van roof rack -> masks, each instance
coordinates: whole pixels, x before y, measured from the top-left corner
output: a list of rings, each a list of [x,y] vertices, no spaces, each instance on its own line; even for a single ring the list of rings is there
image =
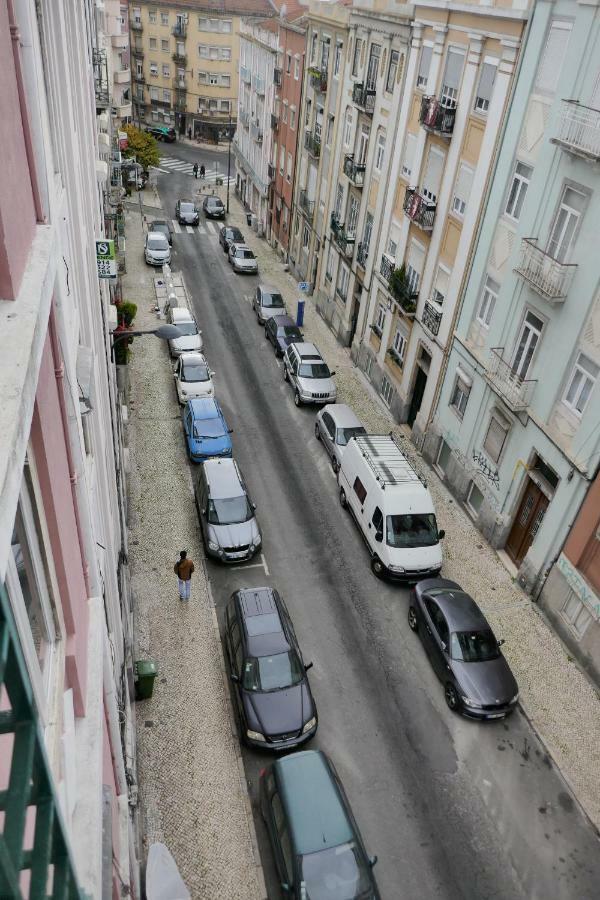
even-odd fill
[[[377,480],[382,485],[384,490],[386,485],[390,485],[420,481],[426,488],[427,482],[414,468],[404,455],[394,433],[388,435],[359,435],[354,438],[363,458],[367,461]]]

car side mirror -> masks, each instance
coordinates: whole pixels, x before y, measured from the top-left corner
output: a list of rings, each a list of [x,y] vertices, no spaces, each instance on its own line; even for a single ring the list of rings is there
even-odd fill
[[[332,377],[336,375],[336,371],[332,371],[331,373],[330,371],[330,377]]]
[[[211,377],[214,377],[216,374],[217,373],[211,370],[209,370],[209,373]]]
[[[251,504],[253,510],[257,510],[255,509],[257,508],[255,503],[253,501]]]
[[[174,372],[173,373],[173,377],[176,378],[177,378],[178,374],[176,371]]]
[[[311,661],[310,663],[306,664],[305,664],[304,668],[305,672],[312,668],[314,665],[315,664]]]
[[[375,536],[375,540],[378,542],[382,542],[383,538],[383,532],[381,531],[376,531]]]
[[[374,855],[369,857],[369,863],[370,867],[374,867],[376,864],[378,860],[378,855]]]
[[[448,651],[447,646],[445,642],[441,641],[440,643],[442,651],[445,653],[449,652]]]
[[[442,540],[445,536],[445,531],[446,530],[442,529],[438,531],[438,540]]]
[[[239,677],[237,674],[233,673],[231,673],[230,678],[232,682],[237,683],[239,682]]]
[[[506,643],[505,639],[499,639],[497,643],[499,647],[505,644]]]
[[[231,434],[233,433],[233,429],[229,428],[231,429],[228,429],[228,433]]]

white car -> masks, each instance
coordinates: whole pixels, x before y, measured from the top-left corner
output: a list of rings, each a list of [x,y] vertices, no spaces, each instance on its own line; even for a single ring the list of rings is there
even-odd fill
[[[161,232],[149,231],[146,236],[144,252],[146,263],[157,266],[161,266],[171,261],[171,249],[168,241],[165,235]]]
[[[212,379],[215,373],[211,371],[205,358],[201,353],[193,352],[180,354],[175,365],[174,376],[179,403],[184,405],[189,399],[210,397],[214,397],[214,385]]]
[[[247,246],[243,244],[231,244],[229,248],[228,255],[229,261],[235,272],[254,274],[258,273],[258,261],[252,250]]]
[[[198,328],[196,322],[189,309],[182,307],[173,307],[168,311],[167,318],[168,323],[176,326],[180,331],[182,336],[168,340],[169,350],[171,357],[178,357],[181,353],[194,351],[201,352],[203,345],[201,332]]]

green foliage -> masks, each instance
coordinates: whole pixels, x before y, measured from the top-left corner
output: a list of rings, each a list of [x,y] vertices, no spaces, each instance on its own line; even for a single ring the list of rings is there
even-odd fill
[[[391,292],[406,312],[411,313],[415,312],[416,308],[415,300],[411,296],[411,286],[406,274],[406,268],[404,262],[400,268],[394,268],[389,279],[389,287]]]
[[[132,325],[134,319],[137,312],[137,305],[128,301],[122,301],[118,306],[118,319],[119,325],[122,325],[128,328]]]
[[[159,160],[158,144],[155,138],[150,134],[144,132],[132,125],[125,125],[124,128],[128,137],[128,144],[127,149],[122,153],[127,158],[135,156],[138,163],[146,170],[151,166],[158,166]]]

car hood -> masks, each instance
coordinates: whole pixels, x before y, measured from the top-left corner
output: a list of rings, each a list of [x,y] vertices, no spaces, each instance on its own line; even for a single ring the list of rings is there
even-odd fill
[[[199,214],[197,213],[180,213],[179,218],[184,222],[195,222],[198,218]]]
[[[280,348],[284,351],[291,343],[296,343],[301,339],[292,337],[293,338],[282,336],[284,337],[278,336],[276,340]]]
[[[213,535],[215,540],[222,549],[224,547],[233,548],[241,546],[246,546],[252,543],[256,544],[259,533],[255,518],[246,522],[227,525],[210,525],[209,528]]]
[[[146,249],[147,254],[158,259],[167,258],[170,254],[170,247],[163,249],[154,249],[148,246]]]
[[[304,392],[313,394],[320,393],[332,393],[336,392],[336,387],[332,378],[327,378],[319,379],[298,377],[298,382],[301,388]]]
[[[202,350],[202,340],[200,334],[184,336],[178,338],[172,339],[171,345],[174,349],[184,352],[182,351]]]
[[[277,691],[262,693],[244,691],[244,704],[247,720],[252,730],[257,730],[267,736],[271,736],[298,732],[303,727],[304,723],[314,715],[314,708],[306,680],[299,685]]]
[[[396,548],[385,545],[390,564],[400,566],[410,570],[416,570],[432,568],[440,568],[442,564],[442,554],[441,545],[439,542],[431,546],[404,548]]]
[[[507,703],[518,693],[518,687],[516,681],[504,656],[500,655],[497,659],[481,662],[467,663],[455,660],[450,661],[451,667],[462,693],[470,698],[483,705],[502,705]]]
[[[183,382],[179,381],[181,391],[185,391],[188,397],[196,396],[200,397],[212,394],[214,390],[214,386],[212,381],[191,382]]]

